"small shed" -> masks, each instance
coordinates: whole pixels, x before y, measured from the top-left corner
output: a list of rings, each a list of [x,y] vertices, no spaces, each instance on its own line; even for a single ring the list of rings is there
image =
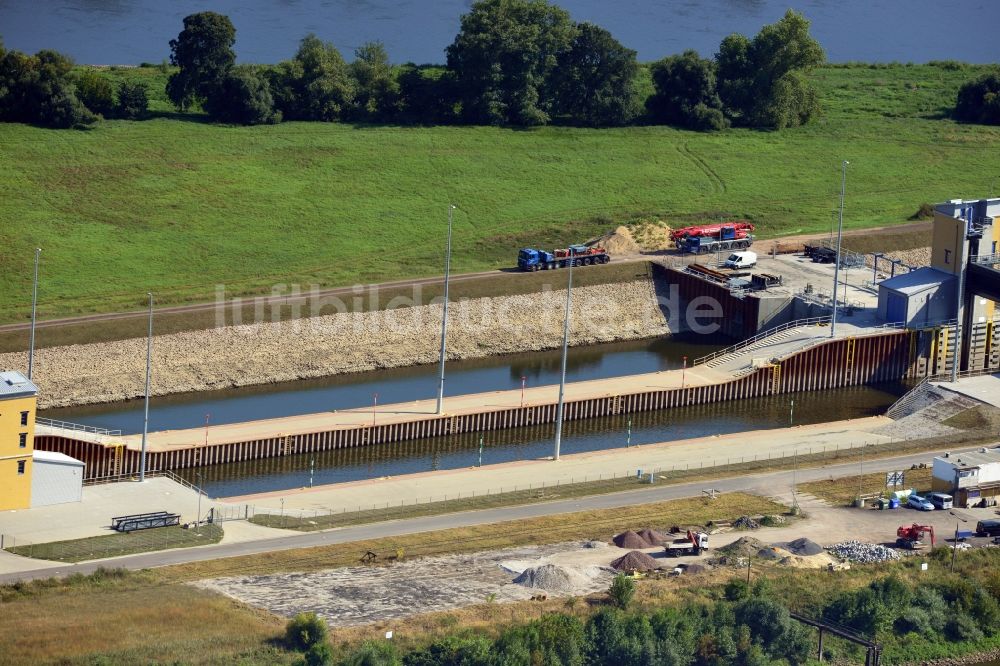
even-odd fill
[[[882,281],[878,286],[878,317],[880,321],[888,323],[904,323],[908,326],[917,327],[952,319],[955,315],[956,295],[955,275],[933,268],[922,268]]]
[[[966,507],[975,505],[983,498],[1000,496],[1000,449],[995,448],[957,454],[946,454],[933,458],[932,479],[932,490],[952,494],[955,499],[955,506]]]
[[[49,451],[35,450],[32,454],[31,507],[36,507],[73,502],[82,501],[82,485],[85,463],[62,453]]]

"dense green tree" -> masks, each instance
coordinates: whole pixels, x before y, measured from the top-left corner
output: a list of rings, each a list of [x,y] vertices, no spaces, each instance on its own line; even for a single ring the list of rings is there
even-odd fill
[[[550,86],[550,77],[562,53],[570,48],[577,31],[566,11],[543,0],[478,0],[461,19],[461,28],[453,43],[447,48],[447,65],[454,73],[464,119],[472,123],[530,126],[548,122],[555,98]]]
[[[492,643],[488,638],[481,636],[450,636],[432,644],[425,649],[409,653],[403,659],[404,666],[487,666],[491,663],[492,651]]]
[[[696,51],[688,50],[681,54],[668,57],[653,64],[651,71],[655,92],[647,101],[647,109],[653,121],[698,130],[720,130],[730,125],[724,115],[716,84],[715,62],[701,58]]]
[[[393,119],[399,110],[400,96],[400,89],[382,42],[369,42],[364,44],[355,51],[355,60],[349,65],[349,71],[354,83],[355,95],[353,116],[359,119],[376,122],[383,122]]]
[[[184,27],[176,39],[170,41],[171,63],[180,69],[169,77],[167,88],[167,95],[177,107],[183,110],[189,108],[193,103],[202,101],[211,96],[235,64],[235,53],[232,48],[235,41],[235,29],[228,17],[214,12],[203,12],[186,16],[183,21]]]
[[[281,113],[275,111],[273,98],[270,89],[268,79],[260,73],[256,67],[249,65],[241,65],[231,69],[217,85],[215,91],[205,102],[205,109],[211,118],[220,122],[249,125],[277,123],[281,121]]]
[[[589,22],[577,25],[576,35],[569,48],[559,55],[557,68],[553,71],[551,86],[556,98],[555,112],[567,116],[575,123],[590,126],[618,126],[628,124],[640,114],[641,108],[635,83],[638,67],[635,51],[624,47],[606,30]]]
[[[115,113],[118,118],[137,120],[146,117],[149,103],[147,87],[141,82],[122,81],[118,86]]]
[[[453,73],[440,67],[418,66],[408,62],[399,68],[397,79],[400,91],[398,118],[403,122],[425,124],[451,123],[456,121],[456,97]]]
[[[303,39],[293,60],[280,63],[272,74],[271,87],[276,106],[283,114],[286,119],[333,121],[341,119],[350,108],[354,98],[353,86],[345,61],[337,48],[332,44],[323,42],[311,33]]]
[[[581,666],[585,663],[586,639],[584,626],[576,617],[560,614],[549,614],[523,626],[507,629],[496,641],[493,652],[497,663],[506,665],[542,663],[553,666]]]
[[[730,35],[723,40],[716,58],[719,93],[727,114],[734,123],[748,126],[779,129],[804,123],[817,114],[819,109],[816,93],[803,76],[824,61],[825,55],[822,48],[809,33],[809,21],[790,9],[779,22],[764,26],[752,40],[738,34]]]
[[[956,119],[966,122],[988,124],[1000,124],[1000,70],[986,73],[975,79],[964,84],[959,90],[954,115]]]
[[[92,123],[97,119],[78,99],[74,85],[70,77],[73,62],[67,57],[52,50],[43,50],[32,56],[16,51],[8,51],[0,49],[0,119],[7,121],[31,123],[58,128],[67,128]]]
[[[112,85],[106,78],[93,69],[86,69],[79,77],[76,83],[76,93],[81,102],[92,112],[107,118],[112,115],[114,108],[114,93]]]

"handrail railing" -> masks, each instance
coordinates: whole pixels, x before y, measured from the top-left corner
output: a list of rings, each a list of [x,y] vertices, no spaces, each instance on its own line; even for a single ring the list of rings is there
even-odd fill
[[[995,264],[1000,263],[1000,253],[993,253],[995,254],[983,255],[976,255],[970,256],[970,262],[978,264]]]
[[[952,379],[950,371],[926,376],[916,385],[895,401],[886,411],[886,416],[893,418],[904,407],[911,403],[922,389],[931,382],[938,382]],[[1000,374],[1000,370],[993,368],[979,368],[979,369],[960,371],[956,374],[958,378],[962,378],[996,374]]]
[[[110,436],[121,436],[122,431],[118,429],[113,430],[109,429],[57,420],[40,417],[36,417],[35,421],[36,425],[41,425],[79,432],[86,432],[94,434]]]
[[[205,491],[196,485],[181,477],[171,470],[146,470],[146,477],[165,477],[185,487],[203,495],[209,497]],[[90,478],[83,481],[82,485],[86,486],[120,482],[132,480],[138,478],[138,473],[133,472],[131,473],[123,473]]]
[[[696,359],[693,361],[692,365],[699,365],[724,355],[744,349],[765,338],[792,328],[810,325],[818,325],[831,322],[829,316],[802,319],[784,323],[759,333],[750,338],[726,348]]]

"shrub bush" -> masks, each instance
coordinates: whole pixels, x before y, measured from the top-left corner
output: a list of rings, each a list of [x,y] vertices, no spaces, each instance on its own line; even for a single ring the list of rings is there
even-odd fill
[[[618,573],[615,577],[608,591],[611,601],[617,608],[626,609],[634,597],[635,591],[635,583],[633,579],[624,574]]]
[[[324,643],[327,635],[327,629],[325,621],[312,612],[300,613],[290,620],[286,626],[285,641],[289,647],[301,651],[306,651],[315,645]]]

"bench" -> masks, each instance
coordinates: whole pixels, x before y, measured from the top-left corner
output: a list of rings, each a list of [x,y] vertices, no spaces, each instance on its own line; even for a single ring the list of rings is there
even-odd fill
[[[139,514],[135,514],[115,517],[111,518],[111,526],[114,530],[127,533],[138,530],[169,526],[180,525],[180,515],[162,511]]]

